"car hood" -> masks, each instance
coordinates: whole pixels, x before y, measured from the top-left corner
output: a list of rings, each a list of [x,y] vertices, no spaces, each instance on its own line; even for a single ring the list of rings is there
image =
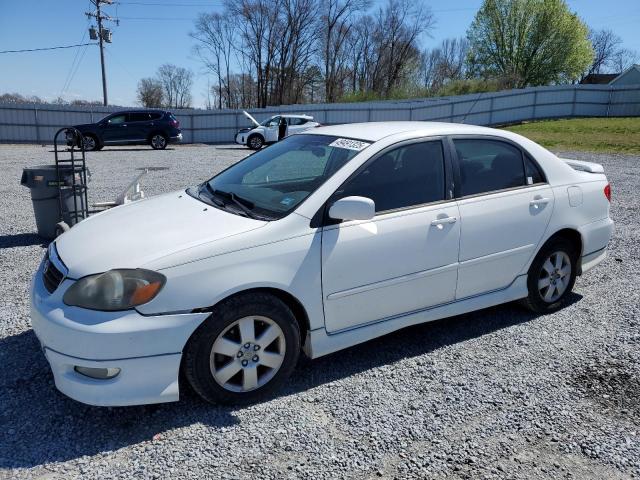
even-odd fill
[[[72,127],[82,131],[83,130],[92,129],[90,128],[95,128],[96,124],[82,124],[78,125],[75,125]]]
[[[80,222],[55,241],[58,254],[69,270],[68,277],[76,278],[117,268],[140,268],[153,261],[193,247],[250,231],[263,226],[267,223],[226,212],[201,202],[183,191],[179,191],[138,201],[108,210]]]
[[[261,126],[260,125],[257,121],[252,115],[247,112],[243,110],[243,112],[242,112],[245,116],[248,119],[257,127]]]

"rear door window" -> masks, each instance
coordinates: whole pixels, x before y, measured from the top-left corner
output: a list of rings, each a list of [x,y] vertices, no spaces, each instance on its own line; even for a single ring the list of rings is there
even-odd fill
[[[460,170],[460,187],[462,196],[473,195],[526,185],[525,172],[522,154],[518,148],[506,142],[488,139],[454,139]]]
[[[128,114],[129,119],[127,120],[130,122],[140,122],[149,121],[150,119],[150,115],[149,113],[139,112],[133,112]]]
[[[537,165],[526,153],[524,157],[525,165],[526,181],[528,185],[531,185],[545,182],[545,179],[540,169]]]

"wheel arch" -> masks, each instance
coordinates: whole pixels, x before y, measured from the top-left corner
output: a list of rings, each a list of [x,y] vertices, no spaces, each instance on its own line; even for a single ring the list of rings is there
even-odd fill
[[[254,287],[233,292],[233,293],[218,300],[215,304],[208,307],[195,309],[194,312],[202,312],[211,311],[217,306],[223,302],[241,295],[252,293],[264,293],[272,295],[282,301],[292,311],[300,329],[300,342],[304,346],[308,332],[310,331],[310,320],[306,309],[300,300],[291,293],[279,288],[273,287]]]
[[[561,237],[572,243],[575,247],[578,255],[577,262],[577,274],[581,275],[581,259],[583,252],[584,240],[579,230],[575,228],[565,227],[558,230],[548,237],[541,245],[536,254],[536,255],[550,242]]]
[[[160,129],[156,129],[151,131],[148,135],[146,139],[147,143],[149,143],[154,135],[159,134],[160,134],[165,137],[166,140],[168,141],[170,137],[169,136],[164,130]]]
[[[249,134],[247,137],[247,144],[249,143],[249,139],[252,137],[256,136],[261,137],[264,144],[266,141],[265,135],[261,132],[249,132]]]

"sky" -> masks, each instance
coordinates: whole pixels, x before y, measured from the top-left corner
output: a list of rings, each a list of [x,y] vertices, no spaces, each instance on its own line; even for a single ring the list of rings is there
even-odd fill
[[[153,76],[160,65],[168,63],[189,68],[194,72],[193,103],[197,108],[205,105],[208,81],[213,82],[192,50],[195,43],[189,36],[199,12],[222,11],[221,1],[193,0],[122,0],[104,8],[104,12],[120,19],[119,25],[112,24],[113,43],[107,44],[105,56],[110,104],[128,106],[136,105],[136,87],[140,78]],[[102,100],[99,50],[95,45],[77,48],[36,52],[0,54],[0,93],[15,92],[27,96],[36,95],[48,101],[61,96],[68,100],[78,99]],[[0,51],[59,46],[89,42],[87,29],[91,24],[84,12],[92,10],[89,0],[0,0]],[[590,27],[611,29],[622,38],[625,47],[640,52],[640,0],[568,0],[569,5]],[[436,46],[445,38],[464,36],[482,0],[421,0],[434,12],[436,24],[430,36],[423,37],[423,46],[427,48]],[[385,0],[374,0],[372,8],[377,9]]]

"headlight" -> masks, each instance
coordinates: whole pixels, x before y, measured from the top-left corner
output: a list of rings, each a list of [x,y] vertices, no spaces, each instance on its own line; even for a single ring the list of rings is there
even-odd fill
[[[119,270],[113,270],[100,274],[84,277],[72,285],[65,293],[63,299],[65,304],[94,310],[111,311],[127,310],[148,302],[154,298],[162,288],[166,280],[165,276],[153,271],[141,269],[123,269]]]

